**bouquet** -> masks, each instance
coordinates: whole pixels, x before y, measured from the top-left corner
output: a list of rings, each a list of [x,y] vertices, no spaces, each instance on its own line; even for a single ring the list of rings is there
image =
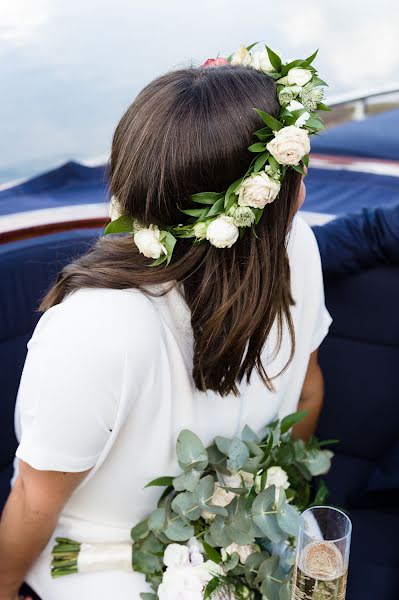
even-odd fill
[[[143,573],[154,593],[141,593],[142,600],[245,600],[289,600],[291,592],[291,577],[300,513],[310,506],[324,503],[329,492],[321,479],[315,493],[312,478],[326,473],[330,467],[332,453],[322,447],[330,442],[292,440],[290,428],[306,415],[303,411],[268,424],[261,440],[247,425],[239,438],[217,437],[208,449],[193,432],[184,429],[179,435],[176,448],[181,474],[176,477],[161,477],[150,482],[147,486],[161,486],[165,488],[155,509],[147,518],[134,526],[131,532],[133,544],[97,544],[98,566],[91,561],[90,570],[112,568],[127,563],[129,569]],[[57,538],[57,544],[53,550],[52,575],[56,577],[80,571],[87,545],[64,538]]]

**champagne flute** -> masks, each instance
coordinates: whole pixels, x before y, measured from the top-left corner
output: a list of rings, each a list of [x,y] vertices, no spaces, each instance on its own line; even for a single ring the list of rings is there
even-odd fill
[[[292,594],[291,600],[345,600],[352,525],[347,515],[338,509],[324,506],[318,506],[307,509],[302,515],[297,544],[296,562],[294,570]]]

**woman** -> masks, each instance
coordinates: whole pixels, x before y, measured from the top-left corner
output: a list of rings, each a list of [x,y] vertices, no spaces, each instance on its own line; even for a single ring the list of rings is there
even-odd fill
[[[191,239],[178,239],[170,265],[150,268],[148,259],[138,252],[132,236],[104,236],[89,253],[64,269],[42,303],[43,315],[31,339],[18,396],[16,420],[19,439],[17,472],[0,528],[0,600],[13,600],[23,579],[45,600],[135,598],[148,589],[141,574],[114,571],[51,579],[49,564],[55,535],[96,542],[128,540],[131,526],[143,518],[156,501],[159,491],[143,486],[157,475],[178,472],[174,451],[177,434],[184,428],[192,429],[208,444],[215,435],[233,436],[246,424],[258,431],[271,420],[301,408],[310,412],[293,434],[306,439],[314,432],[322,401],[323,383],[316,352],[326,334],[331,320],[325,308],[320,261],[315,239],[308,226],[295,215],[305,195],[299,172],[288,170],[277,199],[268,206],[254,233],[249,228],[231,247],[219,248],[206,241],[194,244]],[[123,116],[114,134],[109,186],[121,212],[152,228],[181,223],[184,218],[179,208],[190,206],[189,195],[209,190],[222,191],[244,174],[253,156],[246,150],[262,123],[253,106],[277,116],[279,109],[274,81],[268,75],[245,66],[183,69],[160,77],[146,87]]]

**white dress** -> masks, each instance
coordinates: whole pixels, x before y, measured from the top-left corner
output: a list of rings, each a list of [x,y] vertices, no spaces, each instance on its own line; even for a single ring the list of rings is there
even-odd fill
[[[89,542],[128,541],[131,528],[155,506],[161,488],[143,489],[147,482],[160,475],[176,475],[179,471],[175,458],[175,440],[183,428],[192,429],[208,445],[215,435],[232,436],[239,433],[246,423],[257,432],[270,421],[296,410],[310,354],[318,347],[328,331],[331,319],[325,307],[320,257],[313,233],[305,222],[295,217],[288,248],[291,269],[292,291],[296,304],[291,308],[296,334],[296,353],[289,367],[275,382],[275,392],[269,392],[255,372],[250,384],[240,384],[241,396],[220,398],[215,392],[202,393],[195,389],[192,377],[192,334],[189,311],[177,289],[162,297],[150,298],[135,290],[82,289],[69,295],[62,303],[53,307],[42,316],[28,344],[28,353],[19,389],[16,410],[16,431],[20,443],[16,453],[16,469],[19,457],[36,469],[77,472],[94,467],[65,506],[53,537],[26,577],[26,581],[45,600],[106,600],[121,598],[139,599],[140,592],[150,591],[141,574],[115,571],[67,576],[54,580],[50,576],[51,551],[56,535]],[[279,372],[289,357],[290,344],[287,330],[283,331],[283,344],[278,356],[271,361],[276,333],[274,328],[262,354],[270,374]]]

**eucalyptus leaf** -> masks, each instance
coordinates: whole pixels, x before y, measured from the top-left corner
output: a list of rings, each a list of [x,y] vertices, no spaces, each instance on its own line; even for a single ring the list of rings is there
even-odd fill
[[[258,568],[262,563],[265,560],[270,557],[269,553],[265,551],[255,552],[249,555],[245,562],[244,569],[244,574],[247,581],[248,585],[252,587],[256,578]]]
[[[226,547],[230,545],[233,541],[228,535],[225,528],[225,519],[221,516],[217,515],[211,524],[209,531],[212,538],[216,545],[220,547]]]
[[[226,574],[227,573],[236,568],[239,563],[239,555],[237,552],[233,552],[233,554],[232,554],[227,562],[223,564],[223,568]]]
[[[134,542],[136,542],[146,537],[147,537],[150,532],[150,531],[147,518],[134,526],[131,530],[131,537]]]
[[[144,600],[157,600],[158,596],[156,594],[150,593],[141,593],[140,596],[141,599]]]
[[[243,441],[236,437],[231,441],[229,449],[228,461],[227,462],[227,467],[233,471],[239,471],[244,465],[250,457],[249,449]]]
[[[195,531],[193,525],[187,525],[180,516],[178,516],[172,513],[167,518],[165,530],[165,533],[171,541],[180,542],[187,541],[194,536]]]
[[[201,471],[207,467],[208,463],[208,456],[204,446],[198,436],[188,430],[183,430],[179,435],[177,441],[176,449],[179,465],[182,469],[195,469]]]
[[[300,520],[300,516],[297,510],[292,506],[285,501],[285,494],[283,489],[280,489],[279,508],[278,506],[277,520],[278,524],[282,531],[291,536],[297,536],[299,530]]]
[[[148,519],[148,527],[153,531],[158,532],[163,530],[165,523],[166,516],[166,512],[165,508],[158,508],[153,511],[150,515]]]
[[[242,432],[241,437],[244,442],[252,442],[257,444],[261,441],[260,440],[257,434],[247,425],[245,425]]]
[[[256,497],[252,506],[252,517],[254,522],[264,535],[274,542],[279,542],[283,536],[277,521],[275,506],[275,501],[276,487],[273,485],[267,488]]]
[[[177,477],[173,479],[173,486],[176,491],[182,491],[186,490],[192,492],[194,491],[200,479],[201,475],[201,471],[195,469],[191,469],[188,473],[184,473]]]
[[[200,518],[201,514],[201,508],[198,504],[196,495],[191,492],[182,492],[176,496],[172,502],[172,509],[184,519],[187,519],[191,521],[194,521]]]
[[[264,579],[270,579],[270,578],[276,569],[278,565],[279,561],[279,556],[272,556],[267,558],[260,564],[255,582],[257,584],[261,583]]]
[[[310,452],[309,452],[304,462],[305,466],[309,471],[312,476],[318,476],[327,473],[331,466],[331,458],[333,457],[333,453],[327,450],[315,450]]]
[[[208,504],[211,503],[214,493],[215,481],[212,475],[207,475],[200,480],[197,486],[195,494],[198,504],[203,508],[208,508]],[[217,508],[222,508],[221,506]]]

